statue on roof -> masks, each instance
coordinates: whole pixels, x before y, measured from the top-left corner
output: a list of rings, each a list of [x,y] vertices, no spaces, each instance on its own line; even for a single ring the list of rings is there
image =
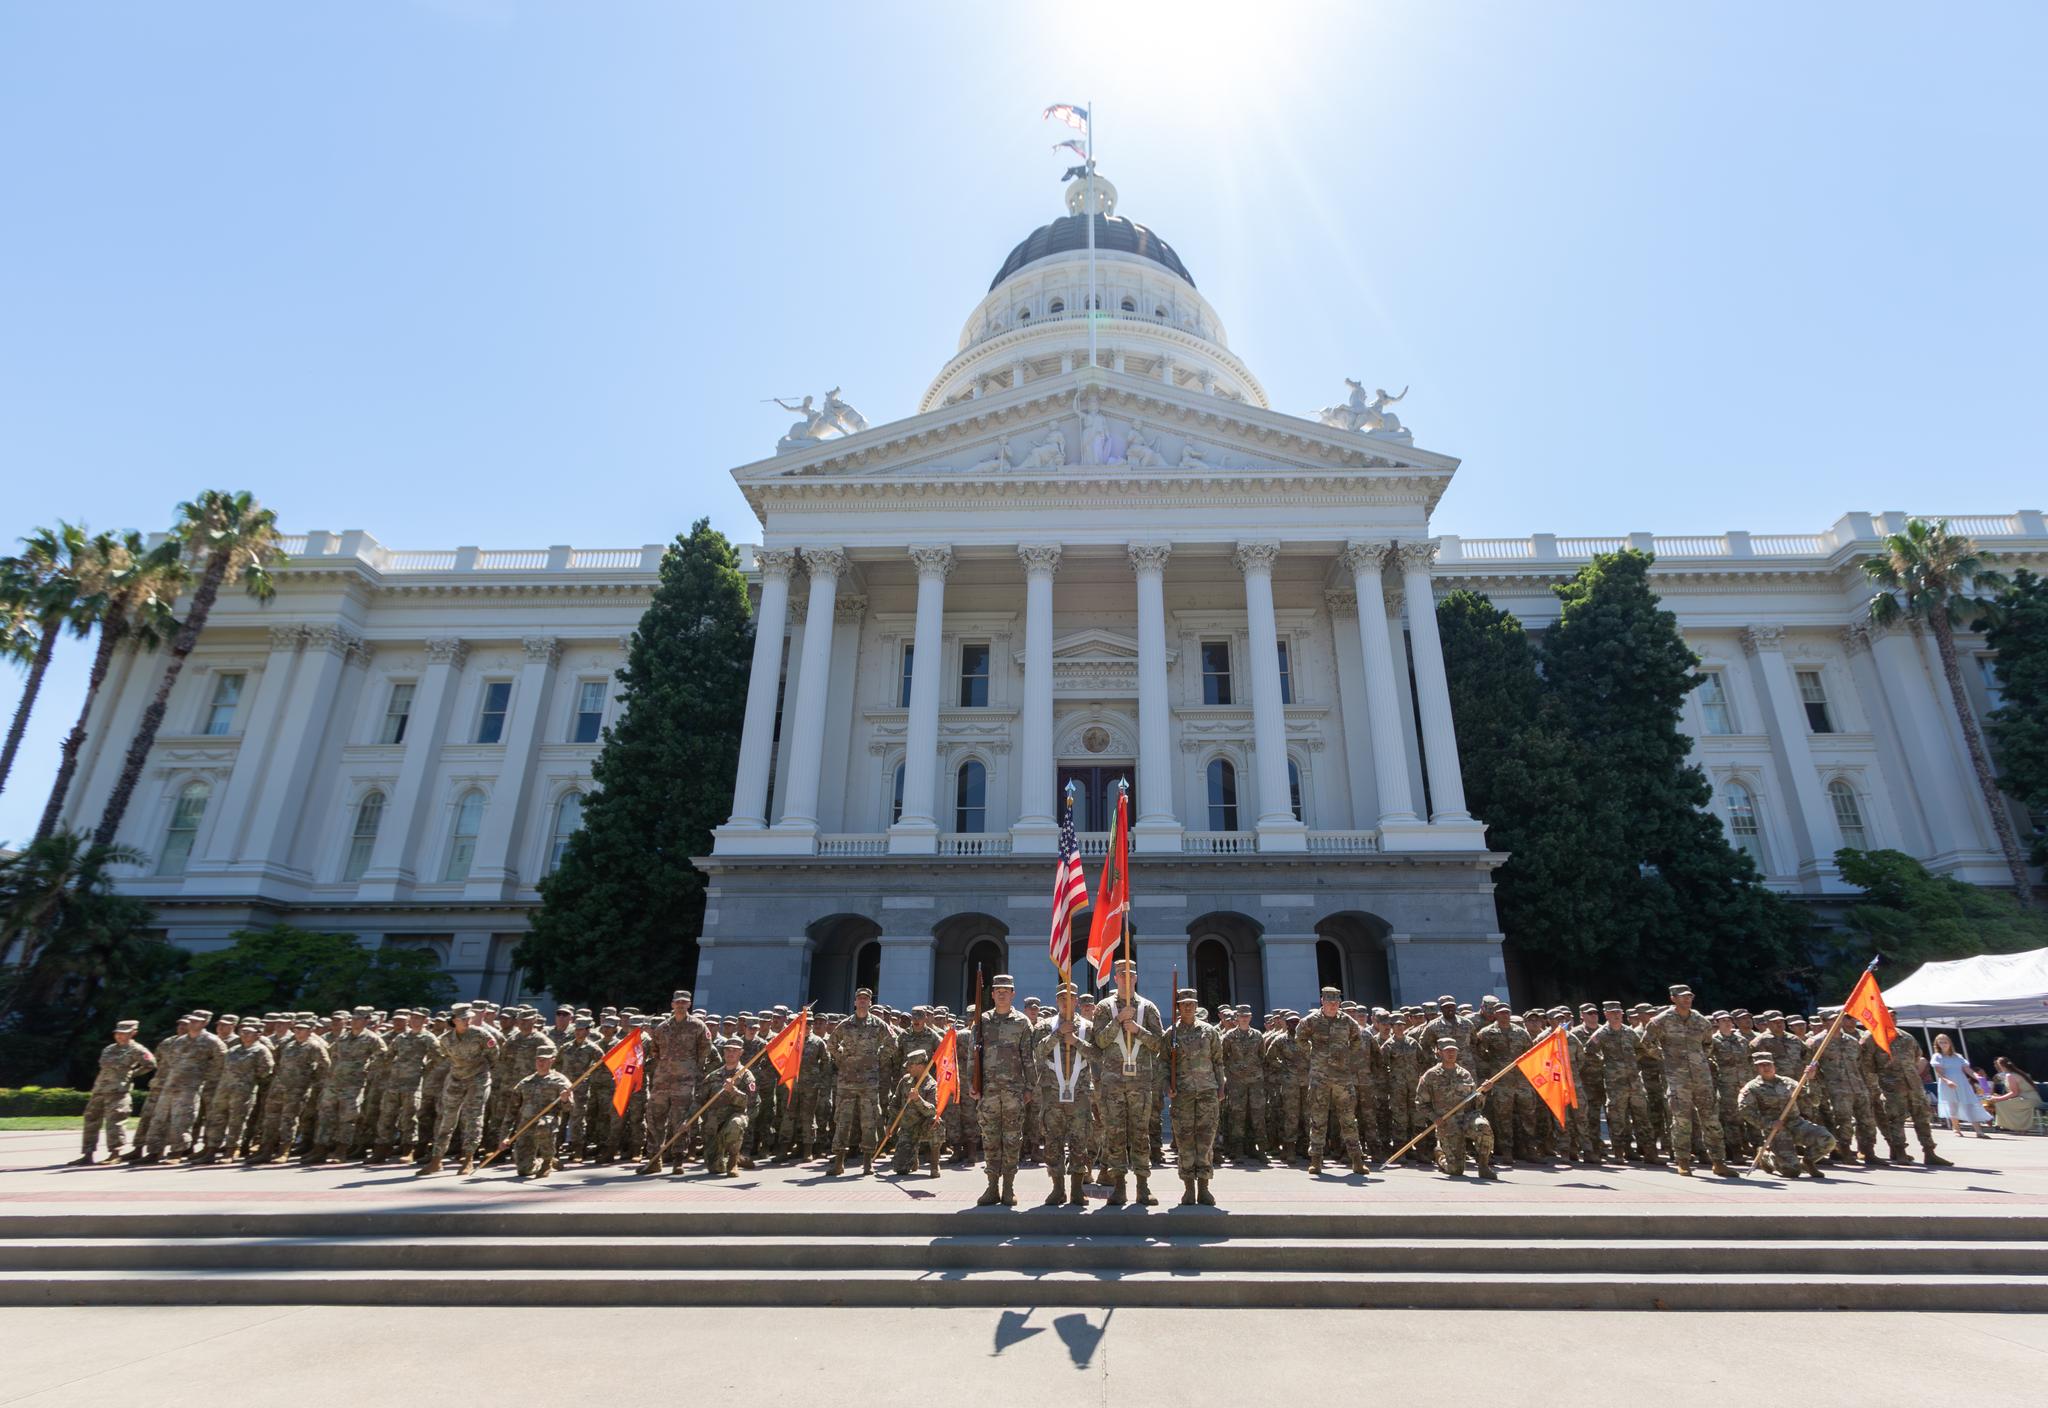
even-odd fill
[[[1368,402],[1361,381],[1345,378],[1349,393],[1344,404],[1325,408],[1318,413],[1318,420],[1324,425],[1357,433],[1406,440],[1413,439],[1397,417],[1388,411],[1388,407],[1404,399],[1410,388],[1405,387],[1399,395],[1390,396],[1383,388],[1376,388],[1374,397]]]
[[[840,388],[836,386],[826,393],[823,408],[814,406],[814,397],[805,394],[797,404],[782,398],[769,398],[774,404],[803,416],[777,443],[777,454],[811,449],[820,442],[835,437],[856,434],[869,428],[864,416],[840,397]]]

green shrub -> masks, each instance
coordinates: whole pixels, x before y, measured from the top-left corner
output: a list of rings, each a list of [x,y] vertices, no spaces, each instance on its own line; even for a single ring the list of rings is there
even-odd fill
[[[19,1116],[62,1116],[83,1114],[89,1098],[89,1091],[57,1087],[24,1086],[16,1088],[0,1087],[0,1117]]]

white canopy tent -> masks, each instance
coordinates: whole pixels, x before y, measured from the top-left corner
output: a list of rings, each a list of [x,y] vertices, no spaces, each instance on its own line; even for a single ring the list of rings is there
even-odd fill
[[[1900,1024],[1973,1029],[2048,1023],[2048,948],[1924,964],[1910,976],[1884,992],[1884,1000]]]

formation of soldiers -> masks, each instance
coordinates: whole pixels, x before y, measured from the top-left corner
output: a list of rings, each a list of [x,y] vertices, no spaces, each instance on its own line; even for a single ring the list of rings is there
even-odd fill
[[[423,1175],[509,1152],[520,1177],[546,1177],[561,1165],[636,1162],[646,1174],[699,1162],[715,1177],[764,1164],[829,1158],[828,1174],[871,1173],[886,1154],[899,1176],[981,1161],[988,1179],[981,1204],[1015,1206],[1018,1168],[1041,1163],[1051,1178],[1046,1204],[1086,1205],[1088,1184],[1107,1188],[1106,1204],[1155,1204],[1150,1175],[1165,1164],[1161,1124],[1168,1124],[1184,1204],[1212,1204],[1215,1162],[1324,1170],[1326,1154],[1356,1174],[1396,1153],[1457,1178],[1472,1158],[1482,1179],[1514,1164],[1635,1162],[1728,1175],[1777,1127],[1765,1157],[1779,1175],[1822,1177],[1826,1162],[1878,1164],[1878,1132],[1893,1163],[1908,1162],[1904,1130],[1911,1123],[1926,1166],[1951,1166],[1935,1152],[1919,1045],[1902,1031],[1887,1050],[1849,1021],[1825,1044],[1826,1018],[1739,1009],[1702,1014],[1682,984],[1661,1009],[1612,1001],[1515,1012],[1492,996],[1471,1008],[1446,995],[1435,1009],[1364,1007],[1325,987],[1311,1012],[1203,1009],[1193,989],[1178,990],[1169,1023],[1121,961],[1103,997],[1062,984],[1050,1006],[996,976],[987,1009],[959,1015],[937,1005],[892,1012],[861,989],[851,1014],[816,1017],[792,1084],[755,1059],[801,1014],[783,1005],[758,1013],[702,1014],[678,991],[666,1016],[618,1010],[455,1003],[445,1011],[189,1014],[151,1052],[124,1021],[101,1054],[77,1165],[105,1162],[410,1163]],[[1560,1124],[1513,1063],[1555,1027],[1563,1027],[1579,1101]],[[646,1077],[618,1113],[610,1051],[637,1028]],[[935,1058],[949,1032],[958,1058],[958,1095],[941,1105]],[[152,1077],[132,1149],[122,1152],[135,1081]],[[1797,1077],[1817,1061],[1791,1112]]]

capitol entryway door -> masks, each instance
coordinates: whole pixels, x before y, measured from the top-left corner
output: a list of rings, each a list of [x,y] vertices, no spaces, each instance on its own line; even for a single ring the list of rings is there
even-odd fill
[[[1133,808],[1136,802],[1133,764],[1128,763],[1060,766],[1057,772],[1057,797],[1063,799],[1068,795],[1068,786],[1073,784],[1075,829],[1078,833],[1109,832],[1114,824],[1118,782],[1127,782],[1133,785]]]
[[[1194,972],[1192,985],[1197,992],[1200,1005],[1208,1009],[1212,1020],[1221,1006],[1233,1000],[1230,952],[1225,943],[1219,938],[1206,938],[1197,941],[1194,947]]]

